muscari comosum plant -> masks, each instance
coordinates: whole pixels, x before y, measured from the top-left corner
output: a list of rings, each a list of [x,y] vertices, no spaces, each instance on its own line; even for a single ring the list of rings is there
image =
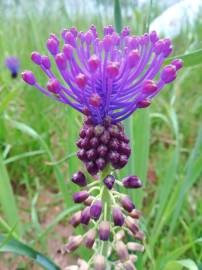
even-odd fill
[[[34,86],[47,96],[55,100],[69,105],[84,115],[84,122],[79,134],[79,139],[76,143],[79,149],[77,156],[83,163],[87,171],[92,176],[92,180],[89,184],[83,171],[76,172],[72,177],[72,182],[80,187],[81,191],[74,193],[73,197],[74,203],[83,203],[83,209],[72,216],[70,223],[75,227],[83,224],[86,228],[86,234],[71,236],[63,249],[67,252],[72,252],[81,245],[94,250],[92,258],[87,262],[81,258],[76,265],[70,266],[66,269],[93,269],[97,270],[112,269],[135,269],[136,253],[144,251],[144,246],[140,243],[144,238],[144,234],[141,230],[139,222],[141,212],[137,210],[131,198],[123,192],[127,189],[136,189],[142,186],[141,180],[136,176],[130,175],[121,180],[116,179],[114,172],[126,166],[131,153],[129,138],[125,135],[124,127],[121,122],[132,115],[136,110],[148,107],[153,99],[165,85],[172,82],[176,77],[177,72],[183,65],[182,60],[178,59],[172,61],[169,65],[163,66],[164,60],[172,53],[172,45],[170,39],[160,39],[155,31],[141,36],[131,36],[129,28],[125,26],[120,35],[115,32],[112,26],[104,27],[104,37],[100,39],[94,25],[86,32],[78,32],[76,28],[65,29],[62,33],[63,47],[55,34],[51,34],[46,45],[56,64],[59,71],[63,78],[63,82],[54,75],[51,69],[51,62],[48,56],[33,52],[31,56],[32,61],[40,67],[49,79],[47,85],[43,88],[36,80],[34,74],[30,71],[24,71],[21,76],[25,82]],[[122,186],[120,193],[117,187]],[[127,234],[132,240],[127,240]]]

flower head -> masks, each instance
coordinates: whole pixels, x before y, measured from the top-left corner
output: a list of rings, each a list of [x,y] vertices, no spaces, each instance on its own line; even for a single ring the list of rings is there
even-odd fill
[[[144,108],[150,105],[151,101],[165,85],[173,81],[176,77],[177,71],[182,67],[183,63],[180,59],[173,60],[169,65],[163,67],[164,60],[172,53],[172,45],[170,39],[159,39],[156,32],[146,33],[142,36],[136,36],[130,35],[129,27],[125,27],[120,35],[115,32],[112,26],[108,26],[104,28],[104,36],[100,39],[95,26],[91,26],[87,32],[80,32],[74,27],[62,31],[62,37],[64,44],[62,45],[55,34],[51,34],[47,42],[47,48],[54,60],[57,67],[63,78],[63,82],[55,77],[51,69],[51,62],[48,56],[33,52],[31,58],[34,63],[40,66],[49,79],[45,89],[36,82],[33,74],[28,71],[23,72],[23,78],[28,84],[32,84],[46,95],[71,106],[78,111],[89,116],[94,125],[105,123],[106,118],[110,118],[112,123],[115,124],[127,118],[135,111],[140,108]]]
[[[18,58],[14,56],[10,56],[8,57],[7,57],[5,61],[5,65],[9,70],[11,73],[12,78],[16,78],[17,77],[20,66],[20,62]]]

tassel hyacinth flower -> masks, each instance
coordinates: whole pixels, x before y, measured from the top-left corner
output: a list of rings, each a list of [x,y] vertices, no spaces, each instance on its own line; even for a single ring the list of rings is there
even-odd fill
[[[130,34],[130,30],[127,26],[122,30],[121,34],[117,34],[112,26],[104,27],[104,36],[100,38],[94,25],[86,32],[78,32],[75,27],[63,30],[61,36],[63,44],[55,34],[51,34],[46,44],[48,50],[63,79],[59,79],[53,74],[50,57],[34,51],[31,56],[32,61],[39,66],[48,78],[47,86],[43,87],[39,84],[31,71],[24,71],[21,76],[25,82],[34,86],[47,96],[72,107],[84,115],[84,122],[79,134],[79,138],[76,144],[79,148],[77,155],[92,176],[92,181],[88,182],[84,172],[78,171],[72,177],[72,182],[82,190],[73,194],[73,202],[83,204],[81,211],[75,213],[69,221],[75,228],[81,224],[89,227],[84,235],[72,236],[66,246],[66,251],[70,252],[82,245],[94,250],[94,254],[87,264],[85,269],[117,269],[135,269],[135,263],[137,256],[130,253],[144,252],[144,246],[139,243],[144,237],[139,221],[141,214],[136,208],[132,198],[125,194],[126,189],[137,189],[142,187],[141,180],[136,176],[126,176],[121,181],[116,178],[114,172],[122,168],[126,165],[131,154],[129,139],[126,135],[121,122],[133,114],[136,110],[148,107],[156,95],[168,84],[175,80],[178,70],[184,65],[181,59],[174,60],[168,65],[164,65],[164,60],[172,53],[172,45],[170,39],[160,39],[155,31],[141,36],[134,36]],[[68,268],[83,269],[79,263]],[[116,254],[116,260],[110,261],[111,254]],[[117,186],[121,186],[121,192],[118,192]],[[129,235],[131,242],[126,242]]]
[[[8,57],[7,57],[5,61],[5,65],[9,70],[11,74],[12,79],[13,78],[15,78],[19,75],[18,74],[20,67],[20,62],[18,58],[14,56],[10,56]]]

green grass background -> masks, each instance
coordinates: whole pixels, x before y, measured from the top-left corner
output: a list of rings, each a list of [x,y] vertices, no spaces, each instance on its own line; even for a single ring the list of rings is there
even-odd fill
[[[7,4],[0,2],[0,70],[0,222],[0,232],[9,233],[18,238],[25,238],[30,229],[34,231],[34,236],[28,243],[44,252],[47,243],[46,232],[41,228],[36,207],[37,199],[40,193],[47,189],[57,193],[51,198],[56,205],[62,198],[64,202],[64,210],[46,230],[57,226],[58,222],[65,221],[68,214],[67,209],[72,206],[71,195],[74,189],[69,182],[71,174],[81,166],[74,154],[76,150],[74,143],[78,136],[78,131],[82,121],[81,116],[70,108],[61,104],[52,102],[35,89],[24,84],[21,79],[11,80],[9,72],[5,68],[3,63],[6,56],[11,55],[17,55],[21,62],[21,69],[32,69],[43,86],[46,82],[44,74],[30,61],[30,53],[35,50],[47,54],[45,46],[49,33],[60,33],[62,29],[75,25],[80,30],[87,30],[90,24],[95,24],[100,32],[104,24],[114,24],[113,5],[104,1],[97,1],[106,7],[103,13],[98,4],[96,13],[89,15],[84,2],[81,6],[77,0],[74,6],[69,6],[60,1],[57,7],[48,1],[43,1],[44,9],[38,7],[38,1],[20,1],[11,1]],[[143,225],[147,238],[145,243],[146,251],[144,255],[138,259],[137,270],[149,269],[154,270],[201,269],[202,255],[201,243],[202,239],[202,184],[201,180],[202,166],[202,94],[202,65],[193,66],[191,58],[189,67],[182,70],[174,83],[166,87],[153,103],[149,109],[136,112],[126,124],[131,139],[133,150],[133,156],[128,167],[121,171],[121,176],[128,174],[137,174],[144,180],[144,192],[135,192],[131,194],[139,208],[144,212]],[[142,10],[130,4],[130,1],[122,1],[122,25],[129,25],[135,34],[141,34],[146,28],[148,21],[160,15],[163,11],[158,5],[158,1],[148,2]],[[182,31],[174,40],[174,55],[187,53],[202,47],[202,23],[201,19],[202,12],[199,12],[195,26],[184,25]],[[18,207],[22,189],[30,204],[29,212],[31,219],[30,224],[22,224]],[[132,16],[126,16],[127,8],[132,11]]]

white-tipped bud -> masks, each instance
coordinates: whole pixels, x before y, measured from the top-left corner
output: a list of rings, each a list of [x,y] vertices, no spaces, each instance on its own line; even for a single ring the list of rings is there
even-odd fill
[[[127,248],[132,251],[135,251],[144,252],[144,246],[138,243],[132,242],[128,242],[127,244]]]
[[[127,247],[122,241],[118,241],[115,245],[115,248],[117,253],[119,257],[121,262],[123,262],[129,259],[129,256]]]
[[[89,196],[84,202],[84,205],[89,206],[91,205],[94,200],[94,197],[93,196]]]
[[[134,263],[138,260],[138,257],[136,255],[132,254],[133,255],[129,255],[129,260]]]
[[[124,230],[120,230],[117,234],[116,232],[116,236],[115,236],[117,241],[122,240],[123,240],[124,236],[125,238],[125,234]]]
[[[134,267],[134,263],[129,260],[123,264],[124,269],[127,270],[137,270],[135,266]]]
[[[69,242],[66,244],[65,249],[67,253],[68,251],[68,253],[73,251],[77,249],[80,245],[82,243],[83,237],[80,235],[76,235],[78,236],[72,236],[69,238]]]
[[[77,264],[78,262],[79,270],[88,270],[89,268],[89,266],[87,262],[81,259],[78,259]]]
[[[94,270],[106,270],[106,266],[105,259],[102,255],[97,255],[94,259]]]
[[[129,213],[130,216],[135,219],[139,219],[142,215],[142,214],[139,210],[135,209],[133,209],[132,212]]]
[[[140,231],[139,231],[135,234],[135,238],[141,241],[145,239],[145,235],[144,232]]]

